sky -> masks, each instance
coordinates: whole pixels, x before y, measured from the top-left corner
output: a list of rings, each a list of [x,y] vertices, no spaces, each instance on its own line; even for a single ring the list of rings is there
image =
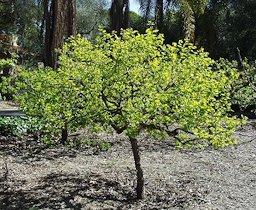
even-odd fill
[[[135,12],[138,13],[139,13],[139,5],[138,0],[130,0],[130,10]]]

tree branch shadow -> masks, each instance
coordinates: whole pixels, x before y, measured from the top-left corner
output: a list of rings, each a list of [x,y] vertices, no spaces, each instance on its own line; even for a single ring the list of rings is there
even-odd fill
[[[6,192],[0,192],[0,209],[11,210],[30,209],[28,208],[41,209],[47,208],[48,209],[82,209],[82,207],[96,201],[103,204],[107,201],[111,201],[116,202],[122,205],[128,202],[133,202],[134,198],[133,192],[128,190],[125,186],[118,182],[103,177],[97,174],[89,174],[85,177],[80,177],[74,174],[56,174],[52,173],[40,180],[37,186],[34,186],[30,189],[22,190],[11,186]]]

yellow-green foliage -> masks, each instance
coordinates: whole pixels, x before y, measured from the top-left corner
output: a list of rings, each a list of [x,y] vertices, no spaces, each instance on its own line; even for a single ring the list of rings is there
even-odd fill
[[[225,59],[220,59],[218,62],[218,68],[226,69],[227,72],[231,69],[239,73],[239,78],[231,85],[233,86],[232,91],[232,103],[238,105],[240,109],[240,110],[244,110],[256,112],[255,108],[256,88],[256,61],[252,62],[250,62],[246,59],[242,61],[241,66],[240,67],[236,61],[229,61]]]
[[[7,68],[9,68],[16,67],[17,70],[17,56],[18,55],[13,54],[12,53],[11,58],[4,59],[0,59],[0,74],[2,74],[4,69]]]
[[[17,93],[16,98],[24,109],[30,115],[39,115],[52,125],[52,129],[61,129],[66,123],[74,127],[90,125],[94,127],[101,126],[108,129],[110,125],[118,132],[124,132],[131,137],[137,136],[142,129],[158,132],[159,128],[163,133],[163,128],[176,124],[182,130],[191,132],[195,134],[197,143],[204,146],[210,144],[217,148],[229,145],[235,142],[232,138],[232,134],[241,121],[233,117],[229,117],[226,112],[230,110],[230,96],[229,92],[232,82],[238,77],[231,69],[228,77],[222,69],[212,70],[213,61],[204,50],[199,50],[194,46],[186,41],[181,41],[172,45],[165,45],[163,36],[152,29],[148,29],[144,35],[130,29],[122,32],[121,37],[103,31],[94,45],[87,40],[79,36],[75,39],[70,39],[65,45],[60,58],[60,68],[55,72],[51,70],[44,70],[22,73],[20,82],[16,83],[14,89]],[[186,139],[183,134],[181,139]]]

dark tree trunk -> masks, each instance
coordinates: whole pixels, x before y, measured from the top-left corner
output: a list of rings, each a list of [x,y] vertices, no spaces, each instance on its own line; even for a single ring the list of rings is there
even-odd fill
[[[44,40],[45,24],[46,20],[45,13],[45,2],[44,0],[39,3],[42,4],[37,7],[43,8],[43,15],[41,21],[41,23],[39,33],[39,37],[41,49],[42,50],[41,52],[42,60],[44,60]]]
[[[57,64],[58,54],[56,51],[56,49],[60,49],[63,45],[64,41],[64,26],[68,23],[65,23],[65,14],[66,10],[65,5],[66,7],[65,1],[67,0],[56,0],[54,1],[53,18],[53,34],[51,46],[52,46],[51,53],[50,55],[52,59],[51,67],[53,67],[53,69],[57,69]]]
[[[143,199],[144,195],[144,182],[143,171],[141,167],[140,159],[140,155],[139,151],[138,142],[136,138],[129,137],[131,144],[134,158],[136,171],[137,173],[137,184],[136,189],[137,199]]]
[[[69,0],[68,3],[68,9],[67,24],[68,22],[67,27],[67,35],[69,36],[73,36],[71,35],[75,36],[76,34],[76,0]]]
[[[45,66],[51,66],[52,62],[51,51],[52,35],[53,37],[52,30],[53,9],[53,2],[50,0],[44,0],[44,13],[45,27],[44,44],[44,52],[43,54],[44,58],[44,62]]]
[[[129,0],[112,0],[112,3],[110,11],[111,30],[112,30],[116,31],[119,36],[121,28],[125,29],[128,28],[129,22]]]
[[[155,11],[156,16],[155,19],[157,27],[159,31],[159,32],[163,32],[164,25],[163,12],[164,12],[163,9],[164,11],[163,4],[163,0],[157,0],[156,3],[156,13]]]
[[[66,123],[65,126],[62,130],[61,142],[63,145],[67,142],[68,138],[68,127]]]
[[[58,52],[57,54],[56,49],[61,49],[64,43],[64,39],[71,35],[75,36],[76,30],[75,26],[76,8],[76,0],[45,0],[44,8],[44,12],[46,20],[46,24],[45,45],[45,65],[50,66],[54,69],[57,69]]]

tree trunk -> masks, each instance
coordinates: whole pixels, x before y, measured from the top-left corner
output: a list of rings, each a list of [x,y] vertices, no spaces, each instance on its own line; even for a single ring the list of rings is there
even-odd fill
[[[61,49],[64,43],[64,39],[71,35],[75,36],[76,32],[75,22],[76,12],[76,0],[45,0],[44,8],[46,9],[44,13],[48,16],[45,15],[46,19],[45,50],[45,65],[50,66],[54,69],[57,69],[58,65],[57,63],[58,57],[58,52],[56,52],[57,49]]]
[[[164,10],[163,5],[163,0],[157,0],[156,3],[156,14],[155,12],[156,16],[155,19],[157,27],[159,31],[159,32],[163,32],[163,27],[164,29],[163,25],[164,23],[163,14]]]
[[[110,14],[111,30],[115,30],[116,31],[119,36],[120,34],[121,28],[125,29],[128,28],[129,20],[129,0],[112,0],[111,8],[110,10]]]
[[[45,27],[44,44],[44,52],[43,54],[44,58],[44,62],[45,66],[52,66],[52,57],[49,55],[51,55],[52,47],[52,42],[53,32],[52,28],[53,20],[52,22],[53,16],[53,2],[50,1],[52,0],[44,0],[43,5],[44,3],[44,11]]]
[[[42,51],[41,52],[41,60],[44,60],[44,40],[45,24],[46,20],[45,13],[46,9],[45,8],[45,2],[43,1],[39,3],[42,5],[38,5],[38,7],[43,8],[43,16],[42,16],[40,28],[38,38],[39,36],[40,46]]]
[[[135,164],[135,166],[137,174],[137,184],[136,189],[137,199],[143,199],[144,195],[144,184],[143,171],[141,167],[140,159],[140,155],[139,151],[138,142],[136,138],[129,137],[129,139],[131,143],[133,153]]]
[[[54,8],[53,13],[54,11],[53,20],[53,34],[52,45],[51,54],[52,60],[51,67],[53,67],[53,69],[57,69],[57,65],[58,53],[55,51],[63,46],[64,40],[64,25],[66,25],[65,20],[65,11],[66,13],[65,2],[67,0],[55,0],[54,3]]]
[[[68,3],[68,13],[67,20],[68,24],[67,25],[67,35],[69,36],[73,36],[71,35],[75,36],[76,34],[76,0],[69,0]]]
[[[68,138],[68,127],[66,123],[65,126],[62,130],[61,142],[63,145],[67,142]]]

